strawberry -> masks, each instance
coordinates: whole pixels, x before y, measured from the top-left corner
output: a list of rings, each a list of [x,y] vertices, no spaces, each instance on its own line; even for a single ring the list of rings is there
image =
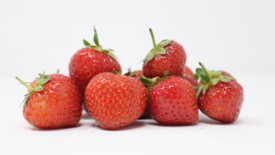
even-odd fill
[[[184,72],[185,75],[188,75],[193,76],[194,73],[193,72],[188,66],[186,66]]]
[[[191,69],[187,66],[186,65],[185,70],[183,75],[182,73],[180,77],[188,81],[194,86],[196,87],[199,86],[199,85],[198,81],[194,78],[191,76],[194,74]]]
[[[143,68],[144,76],[148,78],[153,78],[159,76],[159,77],[163,77],[164,75],[164,71],[168,71],[170,76],[171,75],[178,75],[180,76],[185,69],[186,59],[186,54],[184,48],[178,43],[172,40],[164,40],[157,45],[156,45],[153,33],[151,29],[150,30],[150,31],[154,47],[147,55],[145,59],[144,58]]]
[[[141,76],[142,74],[143,76],[143,71],[141,70],[137,70],[133,72],[132,72],[131,68],[129,68],[127,73],[123,75],[128,76],[129,76],[136,79],[137,80],[139,80]],[[146,108],[144,112],[140,117],[140,119],[145,119],[150,118],[150,115],[148,106],[146,106]]]
[[[157,77],[152,79],[147,78],[142,75],[140,81],[145,85],[150,86],[150,95],[149,99],[150,101],[149,105],[149,110],[152,117],[154,119],[158,122],[164,124],[194,124],[198,119],[198,108],[196,99],[196,95],[195,91],[192,86],[188,81],[178,77],[172,77],[174,76],[166,77],[169,73],[165,72],[165,76],[162,78]]]
[[[137,70],[133,72],[132,72],[131,68],[129,68],[127,73],[126,73],[123,75],[128,76],[136,79],[139,80],[141,75],[143,75],[143,71],[141,70]]]
[[[18,80],[25,86],[28,88],[29,94],[25,95],[23,113],[25,119],[32,125],[38,128],[58,128],[74,126],[80,121],[82,109],[81,107],[78,90],[71,80],[67,77],[63,75],[59,74],[53,74],[49,75],[39,74],[41,76],[36,80],[34,80],[29,86],[27,84],[17,77],[15,78]]]
[[[117,75],[109,72],[105,72],[97,75],[90,81],[86,89],[85,94],[85,100],[88,111],[101,127],[105,129],[110,129],[112,130],[122,128],[128,126],[141,116],[144,111],[146,107],[147,101],[147,94],[146,89],[139,81],[127,76],[121,75]]]
[[[236,121],[240,113],[240,112],[244,98],[243,88],[233,77],[233,76],[228,73],[221,71],[213,71],[215,70],[207,71],[202,63],[199,63],[202,68],[196,68],[196,74],[194,74],[194,78],[199,79],[200,77],[200,84],[197,93],[198,104],[200,109],[204,114],[213,119],[222,122],[227,123],[231,123]]]
[[[114,54],[113,55],[113,50],[109,49],[103,49],[101,45],[99,43],[98,36],[96,31],[94,27],[95,36],[94,34],[94,41],[95,45],[91,45],[90,43],[85,40],[83,41],[86,48],[83,48],[77,51],[72,57],[69,64],[69,73],[70,77],[79,90],[80,94],[80,100],[84,100],[85,91],[86,87],[91,79],[96,75],[99,73],[104,72],[112,72],[113,70],[117,71],[121,71],[121,67]]]

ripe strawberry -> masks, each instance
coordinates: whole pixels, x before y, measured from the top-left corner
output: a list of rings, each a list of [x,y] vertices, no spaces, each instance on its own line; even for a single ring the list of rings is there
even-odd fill
[[[80,121],[81,115],[81,110],[82,112],[78,91],[76,87],[69,78],[63,75],[59,74],[54,74],[48,75],[40,74],[39,73],[40,77],[29,85],[28,85],[20,79],[16,77],[20,82],[28,88],[29,94],[25,95],[23,113],[25,119],[32,125],[38,128],[57,128],[68,127],[76,125]]]
[[[123,75],[128,76],[136,79],[139,80],[141,75],[143,75],[143,71],[141,70],[137,70],[133,72],[132,72],[131,68],[129,68],[127,73],[126,73]]]
[[[183,75],[182,73],[180,77],[188,81],[194,86],[199,86],[199,84],[197,80],[192,77],[194,73],[192,71],[187,65],[185,68],[184,74]]]
[[[172,40],[164,40],[157,45],[156,45],[152,30],[150,29],[151,36],[153,41],[154,48],[149,52],[144,60],[143,68],[144,76],[148,78],[153,78],[159,76],[159,77],[163,77],[164,76],[164,72],[167,71],[169,72],[169,75],[178,75],[180,76],[185,69],[186,59],[186,54],[184,48],[178,43]]]
[[[85,94],[85,100],[88,111],[92,116],[99,124],[102,128],[109,129],[118,129],[127,126],[132,123],[141,116],[144,111],[146,107],[147,101],[147,93],[145,88],[139,81],[132,78],[126,76],[113,74],[114,73],[105,72],[97,75],[90,81],[86,89]]]
[[[137,70],[133,72],[132,73],[131,68],[129,68],[128,71],[129,72],[123,75],[128,76],[135,78],[137,80],[139,80],[141,76],[142,74],[143,76],[143,74],[142,70]],[[150,118],[150,115],[148,106],[146,106],[146,108],[144,112],[140,117],[140,119],[145,119]],[[148,104],[148,101],[147,102]]]
[[[95,33],[94,37],[94,41],[96,45],[92,45],[85,40],[84,39],[84,44],[86,47],[79,50],[73,55],[70,61],[69,66],[69,73],[70,77],[79,90],[80,94],[80,100],[84,100],[85,91],[86,87],[91,79],[96,75],[99,73],[104,72],[111,72],[114,70],[119,72],[121,71],[121,67],[114,54],[113,55],[113,50],[109,49],[102,49],[101,45],[99,43],[97,33],[95,29],[94,28]]]
[[[198,100],[198,104],[201,111],[209,117],[215,120],[220,121],[226,123],[231,123],[236,121],[240,113],[240,112],[244,98],[243,89],[241,85],[228,73],[222,71],[218,71],[210,70],[212,71],[207,71],[203,64],[199,63],[202,68],[197,68],[196,73],[193,77],[197,79],[201,78],[199,88],[196,95]]]
[[[181,78],[177,77],[157,78],[149,79],[142,76],[140,80],[144,84],[151,87],[150,96],[149,110],[151,115],[154,119],[160,123],[165,124],[194,124],[198,119],[198,108],[196,99],[195,95],[195,91],[192,86],[189,82]]]

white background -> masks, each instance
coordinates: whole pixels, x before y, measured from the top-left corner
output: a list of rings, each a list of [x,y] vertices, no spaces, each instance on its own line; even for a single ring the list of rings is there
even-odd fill
[[[160,0],[156,1],[142,0],[135,1],[117,0],[79,0],[75,1],[67,0],[60,1],[56,0],[0,0],[0,91],[1,97],[0,120],[0,154],[29,154],[89,154],[102,153],[115,154],[206,154],[221,154],[225,155],[240,154],[275,154],[274,147],[275,132],[274,117],[274,84],[275,20],[275,2],[271,0],[232,0],[228,1],[212,0],[205,1],[201,0]],[[79,49],[83,47],[82,39],[86,39],[91,42],[93,37],[92,25],[96,25],[100,43],[105,48],[113,48],[125,73],[129,65],[134,69],[141,69],[142,63],[138,64],[153,47],[148,28],[152,27],[157,42],[166,39],[173,39],[183,45],[187,54],[187,64],[194,70],[198,65],[198,61],[203,62],[208,69],[222,69],[232,74],[244,86],[245,96],[244,104],[238,121],[233,124],[222,124],[212,120],[201,114],[198,122],[191,126],[171,126],[161,125],[152,120],[139,120],[132,125],[118,131],[107,131],[98,127],[95,121],[90,119],[85,113],[78,127],[54,130],[40,130],[33,127],[26,122],[19,107],[27,90],[14,79],[17,75],[27,82],[31,82],[40,73],[44,71],[49,74],[55,72],[58,67],[63,74],[68,75],[68,63],[72,55]]]

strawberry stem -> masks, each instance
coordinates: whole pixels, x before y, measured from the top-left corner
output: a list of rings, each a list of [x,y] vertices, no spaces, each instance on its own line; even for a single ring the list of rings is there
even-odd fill
[[[17,76],[16,78],[17,80],[31,91],[33,91],[33,88],[19,78]]]
[[[58,68],[56,74],[59,74],[59,70]]]
[[[153,43],[154,48],[157,52],[157,48],[155,40],[154,35],[151,28],[149,29]]]
[[[205,67],[200,61],[199,64],[202,68],[208,77],[210,77],[210,75],[208,71]]]

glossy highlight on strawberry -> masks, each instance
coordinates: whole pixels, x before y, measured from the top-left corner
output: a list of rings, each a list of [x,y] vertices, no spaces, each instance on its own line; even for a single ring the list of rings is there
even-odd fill
[[[132,123],[142,115],[146,107],[147,101],[147,93],[145,87],[137,80],[133,78],[121,75],[117,75],[109,72],[105,72],[97,75],[90,81],[85,92],[85,100],[88,111],[92,116],[98,123],[102,128],[107,129],[113,130],[125,127]]]
[[[72,57],[69,64],[69,75],[72,80],[79,90],[81,100],[84,100],[85,91],[86,87],[91,79],[96,75],[103,72],[110,72],[115,71],[119,72],[121,71],[121,67],[119,63],[115,58],[116,58],[113,53],[113,50],[109,49],[103,49],[99,43],[97,33],[95,29],[95,34],[94,41],[96,45],[92,45],[84,39],[84,43],[86,47],[87,48],[83,48],[77,51]]]
[[[226,123],[233,123],[238,119],[244,99],[244,95],[242,86],[238,83],[236,79],[233,78],[233,76],[226,72],[220,71],[207,71],[205,67],[200,63],[203,69],[196,71],[198,71],[195,76],[201,77],[200,84],[197,94],[198,102],[199,107],[201,111],[209,117],[215,120]]]
[[[76,87],[69,78],[61,74],[52,74],[48,76],[43,74],[38,80],[34,80],[31,86],[27,86],[21,79],[17,78],[20,82],[29,88],[29,96],[26,100],[23,110],[23,114],[25,119],[32,125],[38,128],[51,129],[67,127],[75,126],[80,120],[82,113],[81,115],[82,110],[80,102],[79,95],[78,91]],[[37,81],[39,82],[42,77],[48,78],[49,79],[44,81],[47,83],[38,84]],[[38,90],[37,88],[42,88]]]
[[[154,47],[148,54],[144,60],[143,68],[144,76],[148,78],[153,78],[158,76],[163,78],[165,70],[166,71],[168,71],[170,76],[173,75],[180,75],[184,73],[186,61],[186,54],[184,48],[178,43],[172,40],[164,40],[158,44],[156,45],[154,37],[151,28],[150,30]]]
[[[144,84],[150,87],[149,108],[150,113],[153,119],[160,123],[165,124],[177,124],[181,125],[186,124],[195,124],[198,119],[198,108],[196,99],[196,95],[195,91],[190,83],[190,82],[178,77],[172,77],[174,76],[159,78],[159,77],[151,79],[142,76],[141,81]]]

